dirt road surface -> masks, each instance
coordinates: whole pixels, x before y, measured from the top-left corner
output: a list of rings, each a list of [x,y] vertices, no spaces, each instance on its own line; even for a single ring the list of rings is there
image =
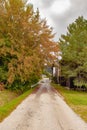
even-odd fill
[[[0,124],[0,130],[87,130],[87,124],[78,116],[74,113],[64,101],[62,97],[56,92],[55,91],[50,85],[49,80],[45,78],[44,81],[45,82],[42,82],[39,89],[36,93],[32,94],[21,103],[17,108],[17,109],[12,112],[9,117],[8,117],[1,123]]]

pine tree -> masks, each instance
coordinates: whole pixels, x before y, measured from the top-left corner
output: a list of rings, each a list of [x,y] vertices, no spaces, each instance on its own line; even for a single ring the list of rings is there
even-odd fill
[[[74,84],[77,86],[86,86],[87,88],[87,68],[86,70],[87,66],[87,20],[82,17],[78,17],[78,19],[76,19],[76,21],[69,25],[67,29],[68,29],[67,33],[66,35],[62,35],[60,39],[60,42],[59,42],[62,53],[61,67],[62,71],[62,75],[64,75],[67,79],[71,77],[75,77]]]

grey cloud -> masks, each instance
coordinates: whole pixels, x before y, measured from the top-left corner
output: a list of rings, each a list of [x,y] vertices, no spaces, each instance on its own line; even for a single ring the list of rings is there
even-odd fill
[[[67,26],[74,21],[75,21],[76,18],[78,18],[78,16],[84,16],[84,18],[87,18],[87,0],[71,0],[71,5],[70,9],[66,11],[66,12],[61,15],[59,15],[51,14],[52,19],[54,24],[54,28],[57,33],[56,38],[56,39],[60,37],[62,35],[60,34],[65,34],[67,30]]]
[[[54,1],[55,0],[42,0],[41,3],[42,7],[45,8],[50,8]]]
[[[87,0],[70,0],[71,5],[70,8],[63,13],[61,14],[56,14],[52,12],[51,7],[56,0],[37,0],[39,1],[40,9],[41,10],[43,10],[47,13],[45,13],[48,20],[50,18],[52,22],[51,26],[53,26],[55,32],[57,32],[56,38],[58,41],[58,38],[62,35],[60,34],[65,34],[66,30],[67,30],[67,26],[74,21],[75,21],[76,18],[78,18],[78,16],[84,16],[84,18],[87,18]]]

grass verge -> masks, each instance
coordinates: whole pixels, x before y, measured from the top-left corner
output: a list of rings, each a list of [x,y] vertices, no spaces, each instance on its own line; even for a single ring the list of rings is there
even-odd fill
[[[0,107],[5,105],[6,104],[20,95],[21,94],[14,91],[8,90],[2,90],[4,91],[0,91]]]
[[[32,93],[35,88],[33,88],[29,90],[23,94],[17,97],[11,101],[4,105],[0,107],[0,122],[6,117],[19,105],[28,95]]]
[[[67,88],[61,87],[61,86],[56,84],[52,84],[52,87],[53,85],[55,89],[62,95],[69,106],[80,116],[83,120],[87,122],[87,93],[85,92],[81,92],[70,90],[65,89]]]

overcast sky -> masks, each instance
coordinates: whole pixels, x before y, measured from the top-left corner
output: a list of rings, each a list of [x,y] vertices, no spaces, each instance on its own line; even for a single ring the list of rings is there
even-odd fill
[[[31,4],[32,3],[34,7],[34,9],[39,8],[41,17],[44,18],[46,18],[48,22],[49,25],[54,28],[54,32],[56,32],[57,33],[55,39],[58,40],[61,35],[61,34],[65,34],[67,26],[74,21],[75,21],[76,18],[78,18],[78,16],[82,16],[83,14],[84,18],[87,18],[87,0],[29,0]]]

